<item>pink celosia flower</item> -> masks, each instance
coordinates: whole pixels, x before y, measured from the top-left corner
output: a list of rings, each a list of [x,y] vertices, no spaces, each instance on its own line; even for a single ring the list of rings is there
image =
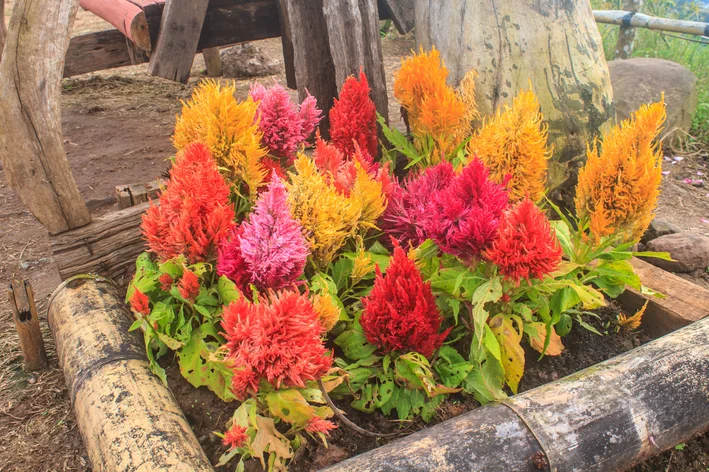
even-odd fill
[[[426,222],[425,231],[439,246],[443,251],[457,256],[467,261],[479,256],[481,252],[490,247],[496,236],[501,216],[508,205],[508,195],[503,185],[491,182],[488,178],[488,172],[484,165],[478,158],[474,158],[463,170],[461,174],[455,177],[446,188],[442,189],[433,196],[433,201],[428,211],[429,217]]]
[[[547,219],[543,212],[529,199],[525,199],[517,204],[505,213],[500,224],[498,236],[486,256],[499,267],[500,271],[505,277],[518,283],[520,279],[542,278],[556,269],[561,259],[562,251]]]
[[[174,281],[173,279],[169,274],[165,273],[166,274],[162,274],[159,278],[159,282],[161,283],[161,290],[169,292],[171,289]]]
[[[301,294],[296,290],[287,290],[276,294],[272,292],[258,303],[253,304],[242,298],[232,303],[224,309],[222,323],[229,359],[235,370],[232,380],[232,389],[235,395],[242,400],[249,394],[256,394],[259,389],[259,383],[264,380],[276,388],[287,387],[305,388],[305,382],[319,379],[331,368],[332,357],[325,348],[322,341],[324,329],[317,313],[307,295]]]
[[[135,289],[133,294],[130,300],[131,308],[137,313],[147,316],[150,314],[149,299],[146,295],[139,290]]]
[[[200,287],[198,277],[194,273],[189,270],[185,269],[178,285],[180,295],[185,299],[191,301],[195,299],[199,293]]]
[[[312,433],[319,433],[330,434],[328,433],[338,427],[332,422],[319,417],[320,416],[314,416],[308,419],[308,423],[306,427],[306,431]]]
[[[238,448],[244,445],[248,439],[248,437],[246,434],[246,428],[237,424],[233,424],[232,426],[225,434],[222,442],[224,446],[228,446],[230,449]]]
[[[235,283],[237,287],[240,291],[245,292],[251,280],[251,273],[243,257],[241,249],[241,235],[243,231],[243,227],[239,226],[234,228],[228,238],[225,238],[220,245],[218,254],[217,265],[217,274],[225,276]]]
[[[333,144],[348,157],[355,153],[355,142],[370,156],[376,156],[378,139],[377,134],[376,111],[374,103],[369,96],[370,90],[367,79],[364,72],[360,72],[360,77],[359,81],[352,75],[345,80],[339,95],[339,99],[335,99],[334,105],[330,111],[330,133]]]
[[[412,174],[404,181],[403,186],[393,183],[387,208],[380,220],[380,228],[405,246],[411,245],[418,246],[429,237],[426,222],[429,217],[429,211],[433,197],[437,192],[449,185],[455,175],[452,165],[446,161],[428,169],[417,175]]]
[[[302,273],[309,253],[308,244],[303,234],[302,226],[293,218],[287,199],[287,191],[282,180],[274,175],[266,191],[260,197],[253,211],[242,225],[240,240],[241,253],[252,275],[252,281],[261,291],[268,288],[277,290],[293,283]]]
[[[299,145],[311,135],[321,118],[321,112],[316,106],[315,98],[309,95],[300,107],[296,106],[290,99],[289,95],[285,88],[277,84],[267,89],[260,84],[256,83],[251,87],[250,95],[254,101],[259,102],[256,118],[259,122],[259,128],[263,134],[262,141],[263,145],[267,147],[272,155],[283,158],[290,159],[294,157]]]

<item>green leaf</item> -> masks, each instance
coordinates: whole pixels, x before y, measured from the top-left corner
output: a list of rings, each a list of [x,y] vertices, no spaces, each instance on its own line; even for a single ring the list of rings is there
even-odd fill
[[[410,143],[406,136],[396,129],[394,128],[389,128],[384,118],[377,112],[377,120],[381,127],[382,132],[387,140],[397,151],[401,153],[409,159],[410,163],[407,168],[415,164],[423,158],[418,152],[412,143]]]
[[[349,329],[340,334],[334,341],[336,345],[340,347],[347,358],[351,360],[357,360],[364,359],[372,355],[376,350],[376,346],[369,344],[363,333],[359,330],[353,329]]]
[[[266,402],[270,412],[273,416],[282,420],[292,425],[303,427],[307,425],[309,419],[315,417],[315,409],[310,405],[299,391],[295,389],[288,389],[286,390],[279,390],[273,391],[266,396]]]
[[[483,339],[483,344],[487,351],[495,357],[498,361],[502,361],[502,355],[499,342],[498,341],[488,324],[484,324],[485,333]]]
[[[369,252],[376,255],[386,256],[390,256],[391,254],[385,246],[378,241],[375,241],[369,249],[368,253]]]
[[[485,330],[486,324],[489,314],[485,307],[486,303],[498,301],[502,295],[502,286],[499,277],[493,277],[478,287],[474,293],[472,299],[473,308],[474,338],[471,347],[471,351],[476,358],[481,358],[479,350],[483,343],[483,339],[486,335]],[[499,351],[496,356],[499,360]]]
[[[177,350],[183,346],[183,343],[167,335],[162,333],[158,333],[158,339],[166,345],[170,349],[174,351]]]
[[[508,397],[502,390],[504,379],[504,370],[500,362],[490,355],[483,363],[474,367],[466,378],[463,384],[464,391],[472,394],[478,402],[484,405],[489,402],[502,400]]]
[[[224,341],[218,333],[216,326],[210,323],[205,323],[193,332],[190,340],[178,353],[178,360],[183,377],[194,387],[206,386],[220,398],[225,401],[236,399],[230,389],[233,374],[224,361],[220,361],[213,358],[213,354],[217,351]]]
[[[636,257],[651,258],[661,259],[672,262],[676,262],[673,258],[672,260],[670,253],[666,252],[660,252],[644,251],[642,252],[633,252],[632,255]]]
[[[159,271],[164,274],[167,274],[171,276],[173,280],[177,280],[182,276],[186,262],[185,256],[179,256],[179,257],[171,259],[160,264],[159,267]]]
[[[474,366],[463,358],[455,349],[449,346],[442,346],[438,352],[438,359],[435,364],[434,368],[440,377],[443,384],[448,387],[455,388],[459,387],[468,375]]]
[[[237,288],[235,283],[228,278],[224,275],[219,277],[217,285],[217,293],[222,304],[222,305],[227,306],[241,297],[241,294]]]
[[[128,331],[130,332],[135,330],[139,328],[143,325],[144,319],[142,318],[138,318],[140,319],[137,319],[133,322]]]

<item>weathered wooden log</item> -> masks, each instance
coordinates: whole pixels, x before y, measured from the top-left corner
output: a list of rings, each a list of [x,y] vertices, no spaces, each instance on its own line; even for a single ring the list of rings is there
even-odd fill
[[[641,27],[654,30],[679,33],[709,37],[709,23],[683,20],[653,17],[643,14],[624,11],[594,10],[593,15],[596,22],[605,24],[622,25],[637,27]]]
[[[91,12],[108,22],[120,31],[137,46],[143,50],[150,51],[151,47],[150,35],[147,20],[143,9],[134,3],[128,0],[80,0],[80,5],[83,9]]]
[[[145,244],[140,231],[141,217],[148,207],[148,202],[142,204],[97,217],[88,225],[50,238],[50,243],[57,268],[63,280],[78,274],[95,273],[107,277],[122,285],[128,281],[133,272],[135,260],[140,253],[145,250]]]
[[[119,209],[123,209],[141,204],[147,202],[148,200],[157,198],[160,190],[166,183],[166,179],[158,179],[153,181],[141,184],[133,184],[116,186],[116,198]]]
[[[380,19],[391,19],[400,34],[405,34],[413,30],[415,25],[414,0],[379,0],[378,5],[379,3]]]
[[[549,162],[548,187],[559,190],[551,195],[570,206],[578,170],[585,160],[587,142],[611,124],[615,118],[610,78],[600,35],[588,1],[551,0],[542,2],[530,0],[490,0],[485,2],[416,0],[416,40],[426,49],[436,46],[450,71],[449,80],[456,86],[468,70],[475,69],[478,73],[476,84],[476,100],[481,116],[491,115],[504,104],[510,104],[519,91],[530,87],[537,94],[545,120],[549,125],[550,143],[554,145],[554,154]]]
[[[18,335],[20,347],[24,358],[24,369],[29,372],[44,369],[47,365],[47,359],[32,288],[28,281],[13,279],[8,290],[8,297]]]
[[[64,77],[70,77],[86,73],[126,66],[132,63],[124,35],[119,30],[107,30],[73,37],[70,42],[66,57],[63,74]]]
[[[8,184],[27,207],[52,235],[89,223],[91,217],[72,175],[63,146],[60,110],[62,73],[72,25],[79,5],[75,0],[57,0],[50,2],[38,0],[20,0],[14,6],[0,72],[0,155]]]
[[[636,29],[628,24],[624,24],[619,28],[618,37],[615,50],[615,59],[629,59],[632,55],[636,33]],[[642,5],[642,0],[624,0],[624,9],[632,13],[637,13],[640,9]],[[630,23],[627,21],[623,23]]]
[[[4,4],[5,0],[0,0],[0,19],[3,21],[0,21],[0,61],[1,63],[4,46],[6,34],[5,18],[4,9]]]
[[[220,77],[222,74],[222,69],[220,53],[220,49],[217,47],[213,48],[209,48],[202,50],[207,76],[212,77]]]
[[[151,57],[149,69],[150,74],[171,80],[186,83],[189,77],[203,26],[209,0],[168,0],[163,12],[159,37],[154,52]]]
[[[510,398],[503,404],[491,404],[328,468],[328,472],[466,470],[505,471],[614,471],[623,470],[709,429],[709,319],[705,319],[622,355],[591,367],[560,380]]]
[[[174,472],[213,471],[190,426],[169,389],[150,371],[143,340],[138,332],[128,332],[133,319],[115,290],[109,283],[79,278],[56,290],[50,301],[48,318],[56,343],[57,352],[67,385],[81,435],[94,471],[155,471]]]

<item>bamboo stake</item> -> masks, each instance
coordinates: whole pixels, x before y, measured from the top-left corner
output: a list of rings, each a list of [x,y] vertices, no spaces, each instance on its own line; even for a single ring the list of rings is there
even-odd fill
[[[618,32],[618,37],[615,52],[615,59],[629,59],[632,55],[634,43],[636,35],[636,29],[631,26],[621,26]],[[629,11],[635,13],[639,11],[642,5],[642,0],[624,0],[624,8]]]
[[[600,23],[624,26],[641,27],[653,30],[681,33],[709,37],[709,23],[653,17],[644,14],[622,11],[600,10],[594,10],[593,12],[596,22]]]
[[[25,371],[29,372],[44,369],[47,365],[47,359],[32,288],[29,282],[16,279],[11,282],[8,292],[8,298],[12,311],[16,329],[18,333],[20,346],[23,354]]]

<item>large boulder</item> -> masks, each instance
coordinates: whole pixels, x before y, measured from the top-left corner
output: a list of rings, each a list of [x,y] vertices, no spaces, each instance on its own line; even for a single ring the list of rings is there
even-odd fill
[[[282,69],[282,61],[274,60],[263,54],[260,48],[252,43],[242,43],[222,50],[220,54],[222,65],[222,69],[223,77],[232,78],[244,78],[259,77],[277,74]]]
[[[692,120],[698,104],[697,77],[688,69],[676,63],[667,60],[652,58],[634,58],[626,60],[615,60],[608,63],[613,90],[615,107],[618,121],[626,119],[642,104],[659,101],[664,91],[667,110],[667,119],[664,130],[669,131],[674,130],[668,138],[672,140],[683,139],[691,128]]]
[[[695,233],[686,232],[682,233],[670,234],[649,241],[646,247],[646,251],[661,252],[668,252],[675,261],[672,262],[654,258],[648,258],[647,262],[668,271],[682,273],[691,272],[698,269],[707,269],[709,266],[709,237]]]

